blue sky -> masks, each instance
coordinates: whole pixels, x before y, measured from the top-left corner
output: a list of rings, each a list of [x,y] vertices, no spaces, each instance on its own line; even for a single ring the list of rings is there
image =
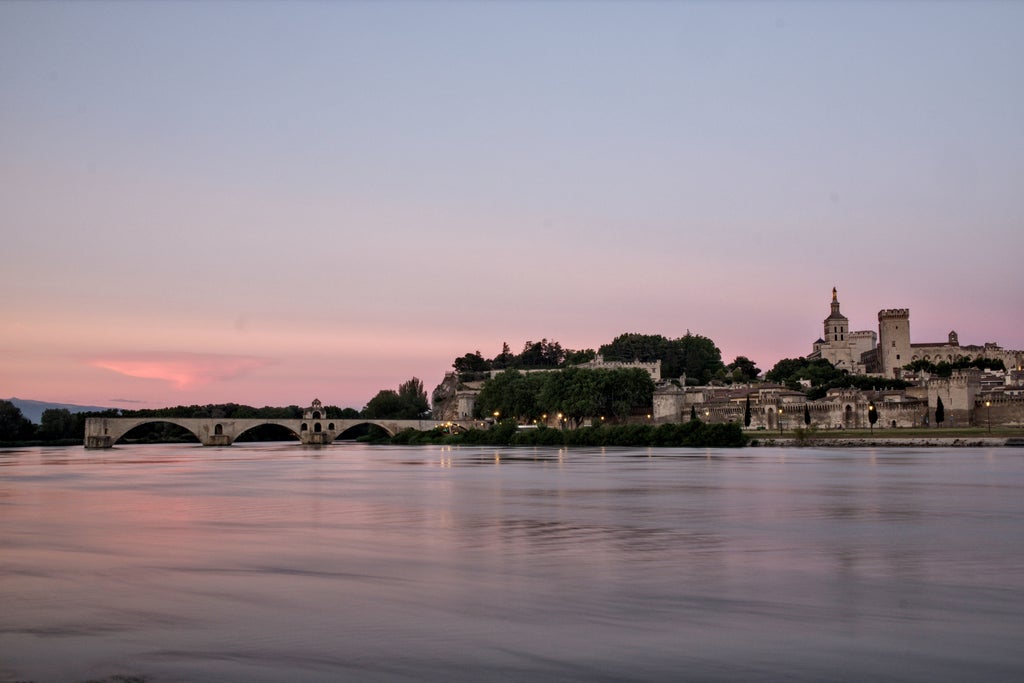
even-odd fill
[[[0,3],[0,200],[5,248],[0,256],[0,285],[17,295],[4,302],[0,394],[101,404],[115,397],[159,404],[190,402],[306,403],[312,396],[354,407],[414,374],[432,388],[456,355],[547,337],[574,348],[599,346],[621,332],[702,333],[717,341],[726,359],[747,354],[763,368],[811,350],[835,284],[853,329],[874,329],[879,308],[910,307],[914,341],[941,339],[954,328],[963,342],[1022,348],[1024,220],[1024,3],[614,3],[616,2]],[[140,376],[139,362],[176,369]]]

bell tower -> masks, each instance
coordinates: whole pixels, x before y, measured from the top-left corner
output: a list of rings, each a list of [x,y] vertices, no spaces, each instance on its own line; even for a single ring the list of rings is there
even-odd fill
[[[822,339],[828,342],[841,342],[847,340],[849,332],[848,328],[849,324],[848,320],[840,311],[840,304],[837,297],[837,289],[833,287],[832,294],[831,309],[831,313],[823,322],[824,333]]]

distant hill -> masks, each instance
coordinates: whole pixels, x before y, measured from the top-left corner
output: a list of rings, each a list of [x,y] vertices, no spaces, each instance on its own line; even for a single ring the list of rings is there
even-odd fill
[[[15,398],[10,398],[6,399],[20,409],[24,417],[36,424],[40,423],[42,413],[48,409],[66,409],[73,413],[89,411],[99,411],[108,410],[108,407],[92,406],[86,406],[71,404],[54,403],[23,399]]]

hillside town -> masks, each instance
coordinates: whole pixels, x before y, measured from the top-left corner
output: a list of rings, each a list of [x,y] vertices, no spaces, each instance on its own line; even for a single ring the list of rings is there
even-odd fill
[[[902,389],[845,387],[828,389],[822,398],[809,398],[810,383],[804,379],[797,388],[761,378],[730,384],[716,381],[695,385],[685,377],[663,377],[661,361],[607,360],[600,355],[573,367],[596,369],[636,368],[647,372],[655,383],[649,412],[633,418],[657,424],[684,422],[695,418],[710,423],[738,423],[751,430],[777,430],[807,427],[822,430],[861,429],[894,429],[933,426],[958,427],[1024,427],[1024,351],[1004,349],[992,341],[979,345],[961,345],[956,330],[943,342],[912,342],[909,308],[880,309],[877,330],[850,330],[849,321],[841,312],[837,289],[833,288],[829,314],[823,321],[822,335],[812,343],[808,361],[824,360],[844,373],[877,379],[879,385],[892,384],[887,380],[901,380]],[[498,372],[491,370],[488,377],[467,379],[451,371],[433,393],[433,413],[436,419],[460,420],[481,416],[476,402],[485,383]],[[985,367],[957,367],[950,372],[935,372],[936,365],[953,366],[983,359]],[[542,421],[555,426],[560,416],[544,415]],[[524,372],[551,372],[541,369]]]

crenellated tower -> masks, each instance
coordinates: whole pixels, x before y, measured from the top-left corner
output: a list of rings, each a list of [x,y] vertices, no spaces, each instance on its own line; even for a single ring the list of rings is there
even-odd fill
[[[879,363],[879,372],[888,377],[899,378],[903,366],[911,362],[911,350],[909,316],[909,309],[885,309],[878,312],[879,330],[879,337],[877,358]]]

